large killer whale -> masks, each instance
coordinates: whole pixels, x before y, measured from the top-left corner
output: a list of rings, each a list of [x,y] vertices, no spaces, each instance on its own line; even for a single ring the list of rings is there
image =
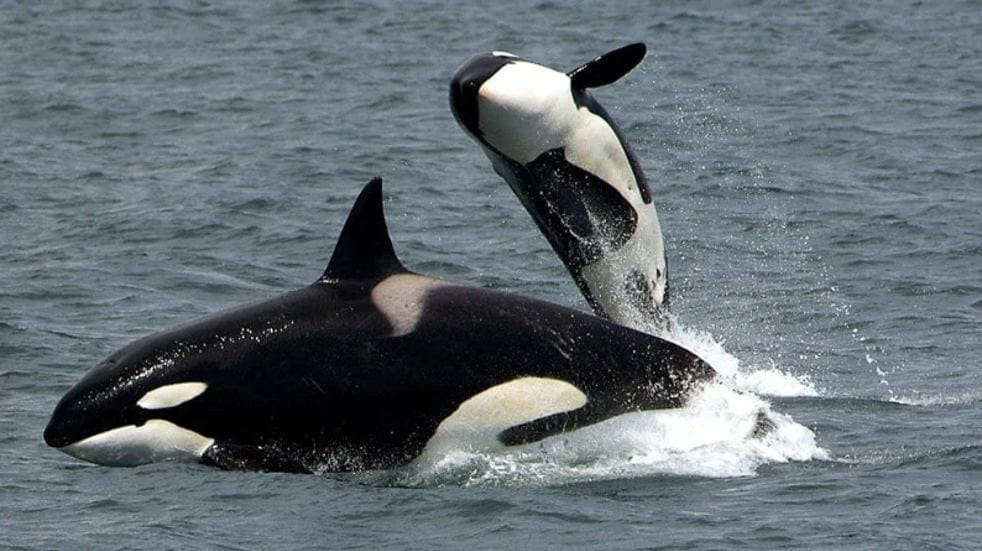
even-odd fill
[[[226,469],[299,472],[373,469],[399,466],[446,446],[512,446],[531,443],[631,411],[681,407],[696,384],[716,375],[706,362],[678,345],[569,308],[521,296],[450,283],[411,272],[397,259],[384,220],[381,180],[375,179],[364,188],[347,218],[325,273],[310,286],[137,340],[109,356],[72,387],[58,403],[43,435],[46,443],[82,460],[108,465],[133,465],[166,460],[190,459]]]
[[[646,56],[645,44],[635,43],[605,54],[565,74],[501,51],[473,56],[458,69],[450,82],[450,106],[459,125],[480,144],[496,172],[508,182],[564,263],[595,314],[631,327],[655,330],[665,327],[669,300],[668,274],[662,235],[652,196],[638,161],[616,124],[588,90],[610,84],[631,71]]]

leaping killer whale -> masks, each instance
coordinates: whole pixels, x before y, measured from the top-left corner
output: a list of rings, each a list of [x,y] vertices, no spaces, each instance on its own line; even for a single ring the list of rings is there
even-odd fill
[[[504,52],[477,55],[463,64],[450,81],[450,106],[460,126],[480,144],[498,174],[506,180],[565,264],[595,314],[630,327],[653,329],[664,328],[669,300],[668,276],[662,235],[652,196],[638,161],[615,123],[588,90],[615,82],[639,64],[647,52],[644,44],[637,43],[609,52],[565,74]]]
[[[489,447],[530,443],[632,411],[680,407],[696,383],[714,378],[714,370],[696,355],[675,344],[572,309],[521,296],[449,283],[410,272],[396,258],[383,215],[381,179],[375,179],[362,190],[343,228],[326,271],[314,284],[263,302],[241,307],[137,340],[108,357],[85,376],[60,400],[44,433],[46,443],[80,459],[107,465],[134,465],[164,460],[190,459],[227,469],[306,472],[385,468],[404,464],[450,442],[472,440]]]

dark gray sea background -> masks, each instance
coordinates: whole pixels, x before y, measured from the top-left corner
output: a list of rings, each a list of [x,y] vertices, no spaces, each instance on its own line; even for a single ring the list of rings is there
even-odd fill
[[[318,2],[0,2],[0,548],[213,548],[979,549],[982,539],[982,2],[923,2],[839,2]],[[587,309],[566,272],[515,197],[452,119],[447,99],[448,78],[471,54],[501,49],[567,70],[609,50],[642,39],[650,54],[638,71],[595,94],[620,124],[645,167],[666,236],[679,338],[726,373],[732,392],[679,415],[630,415],[549,445],[509,453],[459,454],[437,465],[349,475],[237,474],[179,462],[120,469],[88,465],[45,446],[41,433],[59,397],[98,361],[137,337],[236,305],[304,286],[321,275],[352,199],[372,176],[383,176],[390,231],[405,264],[427,275],[524,294]],[[743,407],[762,402],[781,420],[779,433],[762,442],[727,433]]]

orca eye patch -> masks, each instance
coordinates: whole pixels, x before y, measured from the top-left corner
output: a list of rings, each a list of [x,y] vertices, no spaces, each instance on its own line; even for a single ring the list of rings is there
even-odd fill
[[[143,409],[154,410],[175,407],[191,400],[202,394],[207,388],[207,384],[200,382],[185,382],[161,386],[148,392],[141,398],[137,401],[137,405]]]

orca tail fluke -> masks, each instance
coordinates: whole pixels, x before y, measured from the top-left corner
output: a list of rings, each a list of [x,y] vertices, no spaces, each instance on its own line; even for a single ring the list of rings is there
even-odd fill
[[[376,176],[362,190],[350,212],[339,237],[330,261],[319,281],[353,280],[381,278],[395,273],[408,272],[396,255],[388,232],[383,210],[382,178]]]

